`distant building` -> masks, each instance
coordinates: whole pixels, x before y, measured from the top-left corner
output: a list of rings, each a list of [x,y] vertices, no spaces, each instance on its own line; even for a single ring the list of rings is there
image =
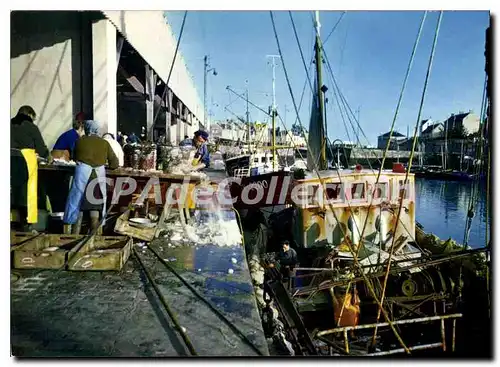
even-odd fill
[[[297,135],[292,132],[293,131],[288,131],[278,130],[276,134],[276,144],[279,145],[295,147],[304,147],[307,145],[306,140],[303,136]]]
[[[414,137],[406,138],[397,141],[397,147],[394,143],[394,146],[390,148],[393,150],[406,151],[411,151],[413,147],[413,143]],[[419,137],[416,137],[415,150],[418,151],[419,149]]]
[[[444,127],[443,123],[439,122],[437,122],[429,125],[421,132],[420,137],[423,140],[427,140],[439,138],[443,137],[444,133]]]
[[[463,127],[466,134],[473,134],[479,130],[480,122],[480,118],[471,111],[467,112],[461,112],[458,114],[452,114],[448,119],[443,122],[444,126],[448,133],[452,131]]]
[[[431,119],[421,120],[419,134],[421,136],[423,131],[424,131],[430,126],[434,124],[434,121]]]
[[[232,120],[227,120],[225,121],[213,122],[210,127],[210,135],[212,139],[217,140],[232,142],[242,141],[246,140],[247,134],[247,130],[245,126]]]
[[[397,149],[397,146],[401,143],[407,140],[406,136],[396,131],[395,130],[392,134],[391,140],[389,148],[391,150]],[[389,140],[390,132],[386,133],[378,136],[378,141],[377,148],[380,149],[385,149]]]

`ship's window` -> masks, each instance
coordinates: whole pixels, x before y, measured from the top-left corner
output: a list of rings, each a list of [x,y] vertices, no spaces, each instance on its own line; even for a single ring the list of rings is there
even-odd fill
[[[388,198],[388,194],[387,183],[378,183],[373,193],[373,198],[376,199],[384,199]]]
[[[261,160],[262,164],[263,163],[267,162],[267,157],[262,157]]]
[[[365,187],[364,183],[353,183],[352,185],[351,192],[351,196],[353,200],[365,199]]]
[[[404,199],[408,199],[410,195],[410,186],[408,181],[406,187],[404,185],[404,180],[399,180],[399,193],[398,197],[400,200],[403,196],[404,193]]]
[[[329,200],[338,200],[340,197],[341,188],[341,184],[337,183],[328,183],[324,186],[326,186],[326,198]]]
[[[254,163],[258,163],[259,161],[259,159],[258,158],[254,158]]]

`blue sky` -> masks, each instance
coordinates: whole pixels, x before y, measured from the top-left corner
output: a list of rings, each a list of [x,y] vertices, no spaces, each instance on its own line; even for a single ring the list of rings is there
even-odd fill
[[[325,45],[325,50],[340,88],[353,111],[360,110],[360,124],[368,139],[360,137],[362,143],[376,145],[376,136],[389,130],[394,114],[404,77],[423,12],[354,11],[346,13]],[[272,70],[265,55],[278,53],[269,11],[192,11],[188,13],[180,49],[198,89],[201,101],[203,97],[203,56],[210,55],[211,66],[216,68],[218,76],[209,75],[207,105],[215,120],[230,118],[231,114],[224,110],[225,105],[238,115],[245,116],[245,103],[225,90],[228,85],[239,92],[244,92],[246,79],[248,84],[250,100],[266,110],[272,101]],[[484,79],[484,47],[485,31],[489,23],[489,13],[485,11],[446,11],[443,16],[434,61],[426,96],[422,117],[443,120],[454,112],[473,110],[479,115]],[[409,125],[411,136],[416,122],[424,81],[438,16],[438,12],[429,12],[425,24],[395,129],[405,134]],[[288,12],[273,12],[286,67],[297,105],[307,79]],[[327,111],[329,139],[349,140],[333,93],[333,84],[325,65],[323,82],[330,89]],[[289,128],[295,120],[296,115],[283,70],[280,64],[276,70],[276,97],[278,110]],[[303,52],[308,66],[313,56],[314,31],[311,12],[292,12]],[[343,12],[320,11],[322,40],[327,37]],[[303,124],[308,127],[312,93],[307,86],[299,114]],[[184,12],[175,11],[165,13],[174,33],[178,36]],[[250,107],[250,119],[263,121],[266,115]],[[354,134],[348,124],[351,141]]]

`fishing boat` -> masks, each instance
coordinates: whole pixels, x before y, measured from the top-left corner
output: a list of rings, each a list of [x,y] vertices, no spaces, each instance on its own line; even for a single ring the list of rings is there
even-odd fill
[[[285,178],[291,176],[295,168],[302,168],[300,160],[296,166],[295,161],[290,167],[286,158],[280,162],[277,153],[277,149],[295,149],[295,147],[279,146],[276,143],[276,118],[278,115],[276,107],[275,90],[275,60],[276,56],[272,56],[272,64],[273,76],[272,80],[273,100],[269,113],[252,104],[254,106],[271,117],[272,125],[271,129],[272,135],[270,146],[259,146],[251,141],[251,130],[257,130],[256,126],[252,126],[248,120],[249,113],[248,110],[250,102],[248,98],[248,89],[245,97],[233,92],[228,86],[227,89],[246,101],[247,105],[247,144],[241,155],[230,157],[225,160],[226,169],[228,176],[236,178],[230,185],[230,191],[232,196],[235,201],[234,206],[239,209],[250,207],[259,208],[283,204],[280,199],[280,193],[284,185]],[[243,196],[246,188],[249,194]],[[296,154],[300,155],[301,151],[297,149]],[[250,194],[254,187],[259,188]],[[258,191],[263,191],[261,196]]]
[[[487,267],[483,249],[473,250],[449,241],[442,241],[424,232],[416,223],[415,176],[400,164],[395,164],[392,170],[375,171],[357,165],[355,169],[327,171],[324,107],[324,87],[321,79],[323,52],[319,29],[319,12],[316,12],[316,73],[309,131],[307,170],[302,178],[292,178],[290,187],[285,188],[286,209],[272,214],[258,226],[253,223],[252,244],[247,246],[247,253],[252,255],[250,269],[255,282],[258,301],[262,306],[264,329],[291,354],[312,355],[388,355],[401,353],[414,354],[429,350],[456,353],[478,337],[477,330],[472,327],[475,312],[486,312],[484,278]],[[275,252],[279,251],[281,240],[288,240],[297,253],[299,263],[288,273],[281,273],[282,267],[273,260]],[[432,50],[436,47],[437,31]],[[438,21],[438,30],[442,15],[441,11]],[[419,32],[424,24],[425,12]]]

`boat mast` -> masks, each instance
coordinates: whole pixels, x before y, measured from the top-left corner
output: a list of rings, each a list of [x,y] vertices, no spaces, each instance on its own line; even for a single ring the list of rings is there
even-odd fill
[[[248,85],[248,80],[245,81],[246,87],[246,113],[247,131],[247,142],[248,148],[250,151],[250,133],[251,133],[249,117],[249,104]]]
[[[273,97],[272,104],[271,112],[272,122],[272,147],[273,171],[277,170],[276,169],[276,126],[275,128],[276,123],[275,119],[276,115],[276,111],[275,88],[275,68],[276,66],[275,59],[281,57],[278,55],[267,55],[267,57],[271,58],[272,68],[273,72],[272,85],[272,99]]]
[[[320,33],[319,11],[315,11],[315,25],[316,31],[315,52],[316,70],[317,84],[317,88],[319,107],[318,116],[320,120],[320,126],[323,127],[324,110],[324,100],[322,90],[323,83],[322,82],[322,55]],[[321,136],[320,154],[319,169],[322,170],[327,170],[326,157],[326,138],[323,133]]]
[[[461,141],[461,145],[460,162],[460,172],[464,171],[463,170],[463,163],[464,147],[464,141],[462,137]]]

